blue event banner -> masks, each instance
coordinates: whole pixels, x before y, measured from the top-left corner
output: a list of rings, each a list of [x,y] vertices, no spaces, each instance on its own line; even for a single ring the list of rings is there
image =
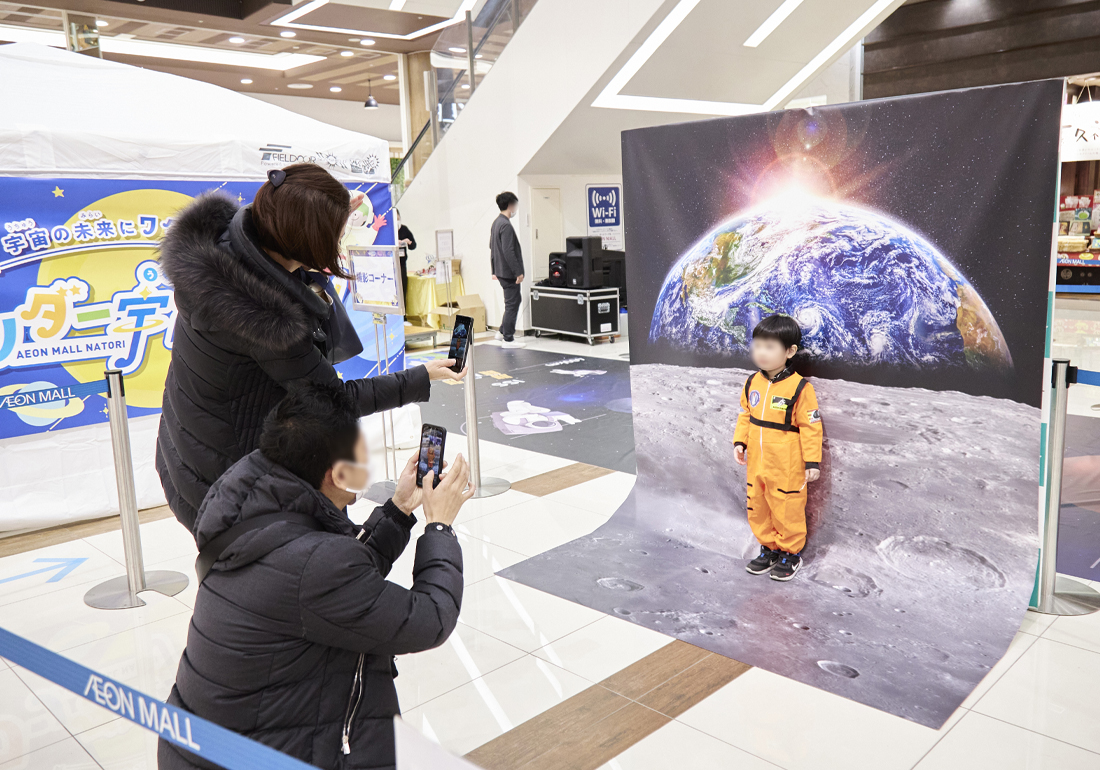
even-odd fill
[[[120,369],[126,377],[128,414],[133,417],[158,413],[170,358],[176,309],[173,290],[160,271],[156,250],[177,212],[203,192],[217,190],[244,205],[252,199],[261,182],[173,181],[90,179],[52,179],[0,177],[0,412],[0,439],[106,422],[106,401],[94,392],[62,398],[29,397],[102,380],[104,369]],[[353,186],[367,194],[365,202],[352,215],[348,228],[382,244],[393,244],[394,233],[388,184]],[[342,280],[333,281],[363,341],[364,354],[337,367],[345,379],[378,373],[373,316],[352,310],[350,293]],[[385,360],[392,370],[403,368],[404,332],[400,317],[387,319]]]
[[[313,766],[145,694],[1,628],[0,629],[0,656],[120,716],[201,757],[231,770],[251,770],[258,767],[267,770],[310,770]]]

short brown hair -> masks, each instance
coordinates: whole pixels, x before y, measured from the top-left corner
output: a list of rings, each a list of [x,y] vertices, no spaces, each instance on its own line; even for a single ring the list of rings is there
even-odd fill
[[[277,187],[270,180],[264,183],[257,192],[252,203],[252,217],[262,246],[290,260],[294,260],[313,270],[325,270],[341,278],[349,278],[339,264],[340,241],[349,216],[350,196],[347,188],[317,164],[301,163],[284,168],[285,178]]]

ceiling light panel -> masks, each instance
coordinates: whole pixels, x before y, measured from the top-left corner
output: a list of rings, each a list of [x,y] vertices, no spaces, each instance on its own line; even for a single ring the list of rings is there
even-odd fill
[[[194,62],[277,71],[285,71],[324,60],[325,57],[296,53],[264,54],[244,51],[210,48],[134,39],[120,36],[100,36],[100,48],[107,53]],[[0,40],[11,42],[30,42],[48,46],[65,47],[64,32],[0,25]]]
[[[100,47],[105,53],[139,56],[277,71],[286,71],[324,60],[323,56],[284,52],[276,54],[264,54],[245,51],[210,48],[104,36],[100,40]]]
[[[757,47],[797,8],[802,4],[804,0],[785,0],[748,38],[743,45],[747,47]]]

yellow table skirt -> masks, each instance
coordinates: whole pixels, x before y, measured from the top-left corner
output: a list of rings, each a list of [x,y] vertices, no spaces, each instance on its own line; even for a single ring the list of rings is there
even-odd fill
[[[427,325],[438,330],[440,326],[439,317],[430,312],[446,302],[448,294],[446,284],[437,284],[435,276],[424,276],[408,275],[408,286],[406,315],[422,317]],[[465,294],[464,284],[461,275],[454,277],[450,287],[450,294],[452,301]]]

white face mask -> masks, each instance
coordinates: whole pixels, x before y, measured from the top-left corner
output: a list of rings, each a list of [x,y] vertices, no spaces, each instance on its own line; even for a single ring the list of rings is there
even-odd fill
[[[365,493],[369,487],[369,478],[368,465],[361,463],[357,463],[349,461],[342,461],[346,465],[362,471],[362,482],[359,484],[354,484],[343,487],[344,491],[355,495],[355,499],[353,503],[357,503],[364,497]]]

